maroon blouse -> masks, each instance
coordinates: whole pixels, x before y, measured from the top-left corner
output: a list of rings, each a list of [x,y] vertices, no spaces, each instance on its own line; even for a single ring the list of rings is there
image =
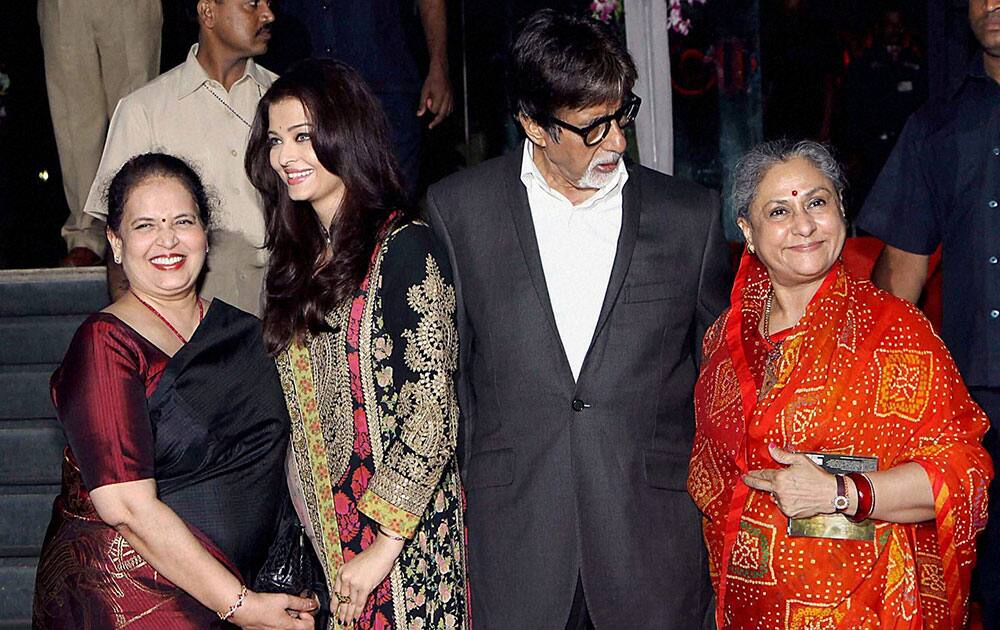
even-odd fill
[[[154,456],[152,427],[147,411],[146,401],[156,388],[170,357],[114,316],[106,313],[97,313],[86,320],[73,340],[62,365],[52,376],[51,395],[69,444],[69,450],[79,468],[85,487],[91,489],[110,484],[154,478]]]

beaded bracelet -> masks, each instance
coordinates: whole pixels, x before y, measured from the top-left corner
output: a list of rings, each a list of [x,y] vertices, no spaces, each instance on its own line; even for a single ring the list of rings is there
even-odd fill
[[[226,621],[235,614],[235,613],[244,603],[248,590],[245,584],[241,587],[241,591],[235,603],[224,613],[216,612],[221,621]]]
[[[874,487],[868,476],[862,473],[851,473],[846,476],[854,482],[858,496],[858,506],[856,512],[853,516],[848,516],[849,520],[858,523],[870,518],[875,508],[875,496]]]

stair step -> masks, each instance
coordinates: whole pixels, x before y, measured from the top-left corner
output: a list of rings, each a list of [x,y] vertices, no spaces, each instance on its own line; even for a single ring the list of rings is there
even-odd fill
[[[0,316],[79,314],[88,314],[104,308],[108,303],[104,267],[26,270],[10,270],[0,271]]]
[[[62,456],[65,440],[61,427],[56,420],[14,420],[0,421],[0,484],[10,485],[23,484],[56,484],[60,483]]]
[[[0,623],[7,627],[26,627],[30,625],[34,579],[37,566],[37,558],[0,558]]]
[[[0,318],[0,356],[5,365],[51,363],[60,363],[76,330],[88,314],[71,314],[69,315],[38,315]]]
[[[36,557],[40,554],[42,541],[51,516],[53,500],[58,493],[58,487],[52,487],[48,494],[12,494],[0,495],[0,557]]]
[[[53,418],[55,414],[49,393],[49,379],[56,368],[55,364],[32,364],[34,365],[0,366],[0,420],[43,418]]]

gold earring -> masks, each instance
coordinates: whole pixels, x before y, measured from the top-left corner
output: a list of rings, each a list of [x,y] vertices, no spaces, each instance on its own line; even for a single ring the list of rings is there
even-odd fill
[[[121,264],[121,259],[119,253],[115,252],[114,252],[113,257],[114,263],[117,264]]]
[[[748,251],[752,254],[756,254],[754,246],[752,244],[748,244],[747,247]]]

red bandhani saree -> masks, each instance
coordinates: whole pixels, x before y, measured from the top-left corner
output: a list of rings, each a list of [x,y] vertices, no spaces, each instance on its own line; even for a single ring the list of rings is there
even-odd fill
[[[758,401],[767,349],[758,328],[770,284],[766,271],[756,258],[745,253],[732,294],[732,306],[705,334],[702,369],[695,391],[697,428],[687,488],[701,511],[717,604],[716,617],[719,628],[960,628],[965,624],[970,576],[975,560],[975,539],[986,523],[987,490],[993,467],[980,443],[989,423],[981,410],[973,403],[947,350],[924,317],[912,306],[846,273],[841,263],[835,264],[800,321],[786,336],[774,386]],[[766,449],[771,442],[793,451],[877,456],[879,471],[907,462],[917,462],[927,471],[935,499],[936,520],[914,525],[877,521],[873,542],[787,536],[787,520],[767,493],[749,489],[740,479],[747,470],[778,467]]]

